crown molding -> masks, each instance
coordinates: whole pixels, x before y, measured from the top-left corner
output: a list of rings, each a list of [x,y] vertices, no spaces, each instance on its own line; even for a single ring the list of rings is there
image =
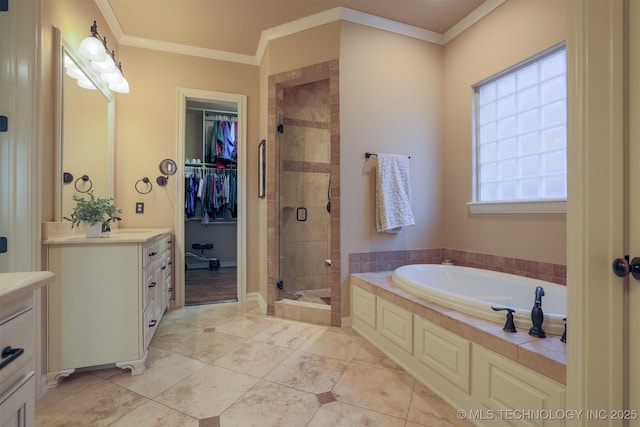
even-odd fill
[[[108,1],[109,0],[94,0],[106,21],[118,44],[121,44],[121,41],[124,36],[124,33]]]
[[[211,49],[194,46],[155,40],[132,36],[123,36],[120,41],[120,45],[135,47],[185,55],[200,57],[204,58],[238,63],[250,65],[257,65],[256,56],[239,54],[231,52]]]
[[[480,20],[504,3],[507,0],[486,0],[484,3],[474,10],[443,34],[443,40],[442,44],[444,45],[452,40]]]
[[[442,34],[366,13],[343,7],[338,7],[283,24],[263,31],[257,47],[255,55],[236,54],[232,52],[210,49],[125,35],[110,5],[108,0],[94,0],[99,8],[119,45],[143,48],[224,61],[235,62],[250,65],[259,65],[270,41],[329,23],[342,20],[394,33],[440,45],[444,45],[456,37],[507,0],[488,0],[464,18],[444,34]]]

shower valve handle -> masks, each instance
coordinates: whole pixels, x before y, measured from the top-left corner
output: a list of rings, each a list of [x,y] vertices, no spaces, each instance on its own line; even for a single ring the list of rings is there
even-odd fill
[[[640,257],[634,257],[629,263],[629,256],[627,255],[623,258],[618,258],[613,261],[612,268],[615,274],[619,277],[625,277],[629,275],[629,272],[636,280],[640,280]]]

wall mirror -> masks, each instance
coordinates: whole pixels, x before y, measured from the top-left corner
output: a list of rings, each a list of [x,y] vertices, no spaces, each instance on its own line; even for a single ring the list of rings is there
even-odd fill
[[[54,29],[57,49],[56,56],[56,137],[55,220],[60,221],[69,216],[75,204],[72,197],[91,190],[98,197],[114,197],[113,186],[115,122],[115,100],[113,95],[88,64],[62,36],[59,28]]]

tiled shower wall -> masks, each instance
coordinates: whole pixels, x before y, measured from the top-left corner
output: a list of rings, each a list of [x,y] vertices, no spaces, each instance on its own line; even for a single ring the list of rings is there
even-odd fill
[[[478,253],[446,248],[433,248],[434,249],[356,253],[349,254],[350,273],[357,273],[375,271],[389,271],[401,266],[411,264],[438,264],[445,260],[450,260],[456,265],[508,273],[566,285],[566,265],[556,264]]]

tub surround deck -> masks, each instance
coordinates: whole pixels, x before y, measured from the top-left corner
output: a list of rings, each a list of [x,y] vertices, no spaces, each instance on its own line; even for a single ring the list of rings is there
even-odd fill
[[[544,339],[536,338],[529,335],[527,330],[520,330],[516,333],[509,333],[502,330],[504,324],[498,324],[456,312],[413,295],[397,287],[391,280],[392,271],[356,273],[351,275],[351,284],[370,292],[450,331],[518,363],[560,383],[566,384],[566,344],[560,341],[560,336],[548,334]]]

